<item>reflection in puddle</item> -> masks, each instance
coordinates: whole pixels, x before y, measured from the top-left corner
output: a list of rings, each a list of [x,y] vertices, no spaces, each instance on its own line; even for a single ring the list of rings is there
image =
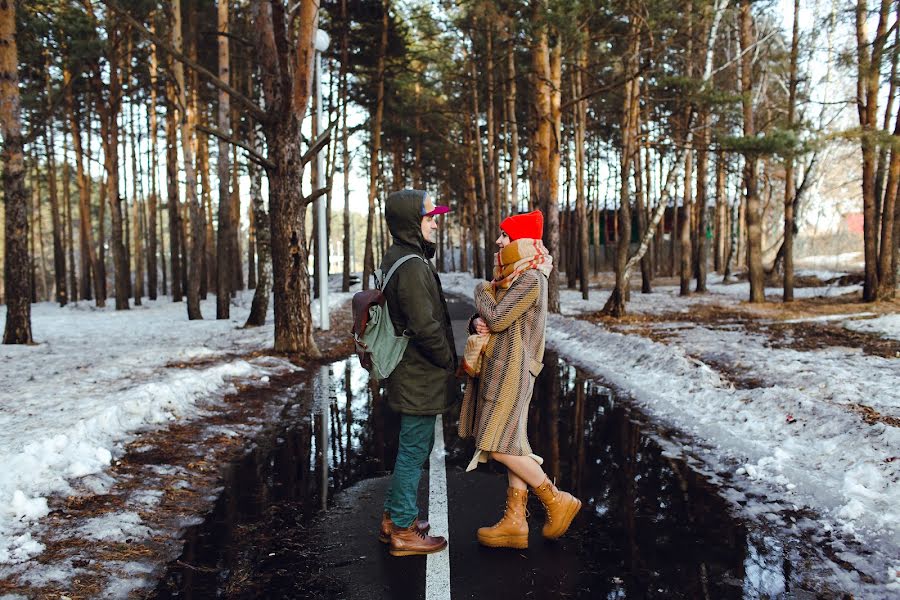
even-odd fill
[[[278,535],[278,531],[264,531],[281,507],[290,506],[289,520],[292,524],[307,522],[321,510],[326,509],[334,493],[362,479],[383,474],[394,461],[399,423],[387,410],[380,390],[369,382],[368,374],[354,358],[323,366],[303,384],[280,392],[290,398],[276,427],[260,435],[245,457],[222,468],[223,490],[213,510],[202,524],[189,527],[184,535],[185,545],[181,558],[170,565],[155,593],[156,598],[207,598],[222,594],[240,564],[263,560],[253,555],[253,536]]]
[[[665,454],[625,404],[617,401],[611,391],[548,352],[536,387],[530,415],[530,438],[535,451],[543,456],[547,473],[586,502],[573,532],[570,554],[541,564],[542,589],[559,596],[591,598],[791,598],[796,585],[791,564],[778,540],[750,531],[731,516],[716,489],[681,460]],[[223,491],[207,521],[186,531],[183,556],[171,565],[156,591],[156,598],[248,597],[246,589],[264,590],[267,597],[289,597],[296,574],[263,550],[274,545],[314,562],[318,549],[303,547],[310,519],[331,504],[334,494],[359,481],[389,472],[395,458],[399,421],[386,407],[386,400],[354,358],[321,367],[304,385],[284,391],[291,399],[275,429],[263,434],[244,458],[223,468]],[[455,415],[445,417],[448,471],[456,472],[467,463],[472,447],[456,438]],[[531,513],[543,516],[535,498]],[[245,590],[242,596],[231,594],[235,587]],[[362,510],[372,511],[373,497]]]

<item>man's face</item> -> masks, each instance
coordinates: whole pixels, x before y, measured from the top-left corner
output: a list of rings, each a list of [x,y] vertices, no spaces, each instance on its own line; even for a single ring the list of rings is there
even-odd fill
[[[421,222],[421,228],[422,234],[426,241],[433,243],[436,243],[436,233],[439,227],[434,216],[423,216]]]
[[[421,231],[425,240],[431,243],[436,243],[436,234],[438,226],[435,216],[422,216],[421,225]],[[423,212],[426,213],[433,211],[435,206],[430,196],[426,196],[423,205]]]

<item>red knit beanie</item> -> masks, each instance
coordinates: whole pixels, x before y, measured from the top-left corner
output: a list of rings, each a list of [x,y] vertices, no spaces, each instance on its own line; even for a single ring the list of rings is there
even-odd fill
[[[535,239],[541,239],[543,232],[543,214],[539,209],[528,213],[510,216],[500,223],[500,227],[509,237],[513,241],[524,238]]]

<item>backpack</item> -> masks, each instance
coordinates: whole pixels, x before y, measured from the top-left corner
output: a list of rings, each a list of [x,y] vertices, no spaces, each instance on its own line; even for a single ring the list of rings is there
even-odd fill
[[[410,254],[402,257],[394,263],[382,281],[382,270],[376,270],[375,277],[376,289],[360,291],[354,294],[352,302],[353,327],[351,331],[360,363],[377,380],[385,379],[392,373],[404,355],[409,339],[406,335],[397,336],[389,313],[389,309],[383,291],[398,268],[408,260],[415,258],[425,261],[422,257],[415,254]]]

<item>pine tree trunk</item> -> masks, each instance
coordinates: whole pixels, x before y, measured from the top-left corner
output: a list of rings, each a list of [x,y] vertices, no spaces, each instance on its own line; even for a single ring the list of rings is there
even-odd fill
[[[363,272],[362,289],[368,290],[375,268],[374,245],[376,208],[375,203],[378,192],[379,172],[379,156],[381,148],[381,132],[384,108],[385,65],[388,37],[388,23],[389,0],[382,0],[382,27],[376,69],[376,87],[375,110],[372,120],[367,222]]]
[[[895,146],[891,148],[887,182],[884,193],[880,217],[881,234],[879,248],[878,271],[878,281],[876,293],[876,300],[890,300],[896,296],[896,261],[898,242],[897,234],[898,230],[897,216],[898,210],[898,193],[900,193],[900,150]],[[900,47],[900,29],[895,21],[894,47],[892,51],[891,88],[888,105],[885,112],[885,129],[889,127],[890,115],[896,87],[896,77]],[[900,107],[898,107],[894,131],[894,138],[900,137]],[[900,5],[897,5],[897,18],[900,19]]]
[[[350,288],[351,258],[352,249],[351,240],[350,184],[350,157],[347,115],[349,103],[348,81],[349,49],[348,44],[350,23],[347,10],[347,0],[341,0],[341,15],[342,23],[340,76],[341,130],[342,162],[344,204],[343,213],[343,255],[342,292],[348,292]]]
[[[79,297],[83,300],[90,300],[92,296],[91,282],[93,282],[98,307],[102,307],[105,303],[101,295],[99,263],[94,248],[90,207],[90,191],[89,176],[86,172],[84,165],[84,152],[82,144],[80,121],[74,107],[74,96],[70,85],[71,75],[69,71],[64,70],[65,101],[72,139],[76,169],[76,180],[79,196],[79,237],[80,259],[80,285]]]
[[[644,159],[641,166],[645,175],[645,199],[643,214],[644,225],[641,229],[645,232],[641,235],[642,239],[651,227],[651,210],[653,193],[652,163],[649,146],[646,142],[642,145],[644,149]],[[660,229],[653,235],[647,253],[641,258],[642,288],[642,293],[652,293],[652,282],[654,277],[657,258],[657,247],[662,235],[656,235]],[[643,122],[650,123],[650,112],[649,101],[645,105],[646,116]],[[645,98],[649,96],[646,81],[644,87]],[[638,156],[640,160],[640,151]]]
[[[559,195],[559,172],[561,156],[560,151],[561,129],[561,81],[562,59],[562,41],[558,38],[550,53],[549,88],[550,100],[551,137],[547,140],[550,167],[549,174],[549,194],[545,210],[545,237],[548,242],[547,249],[554,257],[560,253],[560,231],[558,199]],[[559,282],[560,272],[554,268],[549,277],[548,302],[548,311],[555,313],[560,313]]]
[[[204,223],[203,210],[197,195],[197,179],[195,169],[194,154],[192,142],[192,131],[195,120],[193,102],[188,102],[185,85],[184,67],[180,61],[176,61],[174,67],[176,82],[180,98],[180,106],[185,107],[186,112],[181,121],[181,141],[186,187],[186,201],[190,210],[191,232],[190,257],[188,266],[187,287],[188,320],[202,319],[200,307],[201,265],[203,257],[203,247]],[[182,52],[182,33],[181,0],[173,0],[172,5],[173,19],[172,23],[173,35],[173,45],[176,51]]]
[[[471,239],[473,262],[473,276],[480,279],[489,277],[482,265],[483,256],[479,247],[481,234],[477,208],[476,182],[474,167],[472,136],[470,124],[473,116],[466,114],[466,122],[463,128],[463,151],[465,155],[466,199],[466,216],[468,220],[468,227],[471,234]]]
[[[230,318],[230,301],[232,288],[231,265],[231,248],[232,206],[230,184],[231,177],[229,159],[230,149],[227,142],[220,138],[218,142],[217,170],[218,186],[218,227],[216,241],[216,319],[226,319]],[[218,28],[218,77],[222,81],[230,85],[229,39],[229,0],[217,0]],[[222,132],[230,136],[230,97],[225,91],[220,90],[218,96],[217,127]]]
[[[240,228],[240,190],[237,149],[235,145],[232,149],[231,172],[231,213],[232,219],[231,228],[231,241],[230,245],[231,253],[231,273],[232,277],[231,292],[231,298],[235,297],[237,292],[244,290],[243,265],[241,257],[241,248],[239,236]]]
[[[518,127],[516,111],[516,95],[517,97],[515,54],[515,33],[514,26],[516,22],[513,18],[507,19],[508,33],[507,67],[508,89],[506,99],[509,122],[508,128],[510,140],[509,169],[510,191],[510,199],[514,212],[519,205],[518,190],[518,174],[519,146]]]
[[[182,283],[181,230],[182,232],[178,172],[177,129],[177,100],[174,83],[167,80],[166,89],[167,95],[166,118],[166,156],[167,196],[171,273],[172,302],[178,302],[182,301],[184,294]],[[169,59],[170,71],[175,69],[170,58]]]
[[[135,306],[141,306],[144,293],[144,263],[143,240],[144,236],[143,217],[143,202],[142,195],[139,189],[142,176],[138,166],[134,117],[133,104],[129,102],[129,144],[131,152],[132,195],[133,199],[132,214],[132,226],[134,254],[134,265],[135,275],[133,293]]]
[[[884,204],[890,201],[888,197],[892,192],[885,183],[885,174],[889,171],[888,150],[888,144],[880,144],[875,179],[875,220],[876,236],[879,230],[884,231],[882,216],[887,214]],[[890,130],[891,119],[894,112],[893,107],[898,87],[897,70],[900,57],[900,23],[896,21],[892,28],[894,32],[894,42],[891,51],[891,68],[887,81],[889,85],[884,113],[882,130],[886,133]],[[882,253],[882,238],[876,237],[876,251],[878,255],[878,293],[880,295],[882,270],[880,257]],[[900,3],[893,2],[897,9],[897,17],[900,18]],[[889,217],[893,224],[892,213]]]
[[[25,174],[23,140],[21,129],[17,47],[16,38],[15,2],[7,0],[0,2],[0,133],[3,143],[1,152],[4,201],[5,232],[4,259],[4,284],[7,308],[3,344],[32,344],[32,338],[30,301],[31,291],[30,279],[31,257],[28,251],[28,200],[25,187]]]
[[[793,261],[794,207],[796,191],[794,169],[794,156],[791,152],[786,158],[785,171],[784,222],[783,260],[784,264],[783,293],[783,302],[791,302],[794,298],[794,265]],[[789,130],[793,129],[795,122],[796,100],[798,81],[799,27],[799,0],[794,0],[792,38],[790,57],[788,110],[787,119],[787,126]]]
[[[862,131],[861,139],[865,274],[863,300],[868,302],[876,299],[878,284],[878,258],[877,254],[878,236],[875,181],[877,144],[875,138],[877,125],[878,97],[883,50],[885,45],[887,18],[891,4],[890,0],[882,0],[879,19],[871,49],[867,31],[868,16],[868,1],[858,0],[856,10],[857,56],[858,60],[857,101],[859,120]]]
[[[258,261],[257,268],[256,285],[250,313],[244,327],[259,326],[264,325],[268,308],[270,294],[272,290],[271,251],[271,231],[269,217],[264,207],[262,193],[262,173],[260,167],[248,160],[248,168],[250,180],[250,198],[253,217],[253,227],[255,234],[255,243]],[[257,136],[255,127],[251,124],[248,134],[248,142],[251,148],[258,150]]]
[[[707,221],[707,185],[708,163],[708,148],[710,140],[709,119],[709,113],[707,109],[703,109],[698,120],[699,130],[699,147],[697,151],[697,188],[696,193],[697,225],[695,232],[697,253],[696,258],[696,292],[702,293],[707,291],[708,254]]]
[[[196,135],[194,141],[196,145],[197,155],[196,167],[200,186],[200,193],[201,209],[204,215],[204,231],[201,270],[200,299],[206,300],[210,289],[215,290],[217,278],[216,246],[212,203],[209,158],[209,138],[200,130]],[[205,111],[200,111],[199,118],[202,126],[207,125]]]
[[[154,43],[150,58],[150,90],[149,129],[148,133],[150,150],[150,156],[148,172],[150,179],[150,193],[148,207],[148,249],[147,260],[148,282],[148,296],[150,300],[156,300],[158,291],[158,272],[157,256],[159,240],[157,234],[158,196],[158,175],[157,170],[158,162],[157,139],[158,133],[157,106],[158,64],[157,45]]]
[[[691,210],[693,163],[693,152],[691,142],[686,142],[687,149],[684,156],[684,173],[682,203],[680,214],[679,240],[680,248],[680,296],[687,296],[691,294],[690,285],[692,275],[691,244]]]
[[[532,50],[534,97],[537,125],[533,139],[533,191],[535,204],[543,210],[545,215],[544,240],[549,252],[555,257],[559,255],[559,212],[556,198],[558,193],[560,109],[559,92],[561,61],[561,49],[558,43],[551,51],[547,28],[543,27],[536,34]],[[559,313],[559,272],[555,268],[550,275],[548,295],[548,311]]]
[[[587,114],[586,110],[587,100],[579,100],[575,105],[575,126],[574,131],[575,141],[576,183],[576,224],[578,232],[578,250],[580,277],[580,289],[584,300],[589,300],[589,275],[590,271],[589,256],[588,221],[585,191],[585,133],[587,125]],[[580,98],[584,91],[583,86],[584,75],[587,68],[588,41],[588,32],[585,31],[583,40],[578,50],[576,70],[573,75],[574,83],[574,98]]]
[[[630,20],[628,50],[625,75],[626,79],[622,116],[622,141],[620,189],[619,230],[617,234],[617,243],[615,269],[615,285],[602,311],[605,314],[619,318],[625,314],[625,304],[629,282],[627,269],[631,232],[631,221],[629,175],[631,168],[633,154],[636,150],[636,135],[639,116],[639,62],[640,46],[639,27],[635,17],[631,15]]]
[[[894,214],[893,219],[894,223],[893,236],[894,241],[891,260],[890,275],[890,284],[896,289],[898,282],[898,271],[900,271],[900,180],[898,180],[898,186],[896,191],[894,201]]]
[[[498,167],[499,159],[496,151],[497,143],[497,129],[495,115],[495,96],[493,42],[493,23],[492,19],[487,19],[486,40],[486,70],[485,77],[487,81],[486,99],[487,153],[486,185],[488,192],[487,198],[488,206],[488,229],[494,236],[499,230],[499,222],[500,208]]]
[[[63,222],[61,218],[58,194],[56,161],[54,155],[55,144],[52,121],[45,130],[44,140],[46,153],[48,193],[50,201],[52,229],[54,274],[55,286],[55,301],[64,307],[69,299],[66,292],[66,270],[65,251],[63,237]]]
[[[750,291],[749,301],[755,303],[764,302],[764,272],[762,264],[762,252],[760,203],[758,191],[758,156],[754,151],[745,152],[744,178],[746,194],[747,254],[747,264],[749,273]],[[741,75],[743,118],[743,133],[745,138],[753,138],[756,134],[754,119],[753,94],[753,54],[750,50],[756,41],[753,32],[753,22],[750,0],[741,0],[739,13],[740,17]]]
[[[676,272],[675,267],[678,258],[680,246],[680,216],[681,212],[677,204],[677,199],[674,200],[672,208],[672,226],[670,234],[669,261],[668,275],[673,278]]]
[[[484,166],[484,157],[480,127],[480,112],[478,88],[477,83],[479,79],[474,54],[470,58],[470,74],[472,82],[471,93],[472,114],[471,125],[475,156],[474,163],[479,195],[476,195],[476,204],[477,216],[480,220],[482,237],[481,245],[478,249],[482,256],[485,280],[491,276],[489,265],[493,263],[493,254],[491,240],[491,236],[499,233],[491,229],[491,219],[490,212],[492,203],[488,200],[488,192],[487,177]]]
[[[727,228],[726,226],[727,220],[726,175],[726,168],[724,150],[719,149],[716,156],[716,175],[715,218],[714,241],[715,248],[714,261],[714,269],[717,273],[721,273],[723,269]]]
[[[643,238],[646,232],[648,225],[645,205],[644,201],[645,195],[643,173],[643,165],[641,147],[636,145],[634,152],[633,166],[634,172],[634,185],[635,209],[637,213],[638,231],[639,240]],[[642,277],[641,292],[645,294],[652,292],[651,278],[652,278],[649,268],[648,256],[645,253],[645,257],[641,261],[641,273]],[[640,130],[640,122],[635,131],[636,135]]]
[[[300,150],[300,126],[308,105],[314,50],[314,40],[318,19],[318,4],[313,0],[301,0],[298,6],[296,42],[285,27],[287,23],[284,5],[278,2],[263,6],[262,0],[252,0],[251,14],[255,29],[255,50],[259,59],[262,88],[269,118],[263,120],[263,130],[266,136],[271,221],[275,330],[275,351],[296,353],[316,359],[320,354],[312,334],[310,287],[305,226],[303,220],[308,199],[302,197],[299,184],[303,171],[302,154]],[[288,56],[281,54],[285,48],[290,48],[292,69],[286,63]]]
[[[135,250],[134,256],[135,272],[134,286],[133,290],[134,294],[134,306],[141,306],[144,293],[144,270],[143,265],[144,261],[143,244],[143,228],[142,223],[143,203],[140,199],[136,199],[133,206],[132,217],[132,223],[133,242]]]
[[[36,249],[37,244],[42,235],[39,230],[40,216],[40,203],[39,176],[32,172],[30,184],[25,187],[30,194],[27,219],[28,223],[27,231],[29,235],[29,243],[31,262],[31,282],[30,286],[31,294],[31,303],[42,301],[46,291],[46,285],[43,273],[43,252],[38,256]],[[32,165],[36,168],[37,161],[33,159],[25,162]],[[38,270],[42,272],[38,279]],[[26,177],[28,168],[26,165]],[[40,282],[40,291],[38,286]]]
[[[317,202],[310,206],[308,211],[312,227],[311,236],[309,240],[313,262],[312,284],[313,298],[320,298],[320,279],[319,274],[321,270],[319,244],[320,239],[319,232],[319,223],[317,211]],[[312,117],[310,126],[311,139],[315,139],[320,135],[318,118],[316,117],[321,109],[318,105],[319,95],[313,94],[311,100],[311,113]],[[310,175],[311,187],[316,187],[316,183],[319,179],[320,162],[317,155],[310,163]],[[394,162],[395,169],[393,175],[392,186],[396,185],[396,180],[398,176],[396,169],[399,168],[399,159]],[[304,216],[304,225],[307,220]],[[313,88],[318,84],[314,83]]]
[[[253,212],[252,199],[251,204],[248,208],[248,243],[247,247],[248,275],[248,289],[254,290],[257,286],[256,263],[256,226]],[[250,167],[249,163],[253,161],[248,161],[248,174],[250,171]],[[252,180],[251,182],[251,194],[252,192]]]
[[[128,276],[126,280],[127,298],[133,298],[133,290],[131,268],[132,263],[131,256],[131,222],[129,210],[129,204],[127,196],[127,168],[124,161],[127,150],[127,144],[123,135],[119,143],[121,150],[123,161],[119,169],[121,176],[122,191],[121,202],[123,229],[123,244],[125,257],[125,261],[128,266]],[[119,130],[124,131],[126,127],[123,127]]]
[[[157,207],[158,211],[157,220],[159,228],[157,233],[159,246],[159,265],[162,277],[161,282],[161,292],[164,296],[168,294],[168,289],[167,264],[165,252],[165,232],[163,223],[164,211],[163,213],[164,202],[158,202]]]
[[[98,94],[97,103],[97,110],[100,117],[101,133],[104,157],[104,163],[107,179],[105,192],[111,219],[111,244],[113,257],[115,280],[115,294],[116,310],[129,310],[129,290],[130,270],[123,237],[124,227],[119,183],[119,133],[118,116],[121,106],[122,97],[120,84],[118,47],[119,43],[117,25],[109,27],[108,49],[109,73],[108,98],[104,100]]]
[[[68,298],[78,301],[78,282],[74,251],[74,226],[71,202],[72,198],[71,191],[71,172],[68,153],[69,146],[68,139],[68,129],[63,127],[64,140],[63,144],[64,150],[63,177],[63,199],[65,210],[66,232],[66,246],[68,257],[68,263],[67,272],[69,275]]]
[[[881,238],[878,268],[878,283],[876,293],[876,300],[889,300],[896,295],[896,272],[894,264],[894,257],[898,243],[894,233],[896,229],[897,196],[900,189],[900,149],[893,147],[891,151],[886,190],[881,219]],[[900,109],[898,109],[898,117],[895,123],[894,136],[900,136]]]
[[[300,188],[297,184],[303,175],[299,149],[295,141],[299,138],[300,120],[292,117],[289,122],[276,124],[277,132],[268,130],[269,159],[277,165],[269,174],[272,241],[272,265],[274,278],[275,350],[282,352],[302,352],[307,350],[312,354],[318,354],[312,335],[312,323],[309,317],[310,295],[310,280],[306,262],[306,234],[303,219],[306,207],[302,202]]]

